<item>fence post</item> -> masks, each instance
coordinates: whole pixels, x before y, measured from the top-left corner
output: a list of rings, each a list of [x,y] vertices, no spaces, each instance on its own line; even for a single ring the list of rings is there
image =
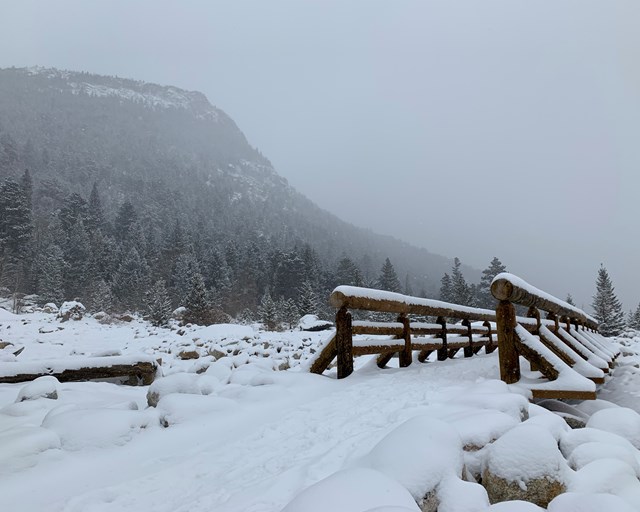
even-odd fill
[[[398,318],[398,322],[401,322],[403,325],[403,331],[402,338],[404,339],[405,345],[404,350],[399,353],[399,367],[408,367],[412,362],[412,358],[410,325],[410,321],[406,314],[402,313]]]
[[[448,359],[447,336],[446,322],[446,318],[438,317],[436,323],[440,324],[442,328],[442,332],[439,336],[442,340],[442,348],[437,350],[437,361],[444,361]]]
[[[492,331],[491,324],[489,321],[485,321],[484,323],[483,321],[483,326],[487,328],[487,336],[489,339],[489,343],[485,345],[485,354],[489,354],[496,350],[497,346],[494,343]]]
[[[474,353],[473,348],[472,330],[471,323],[468,319],[463,319],[462,325],[467,327],[467,333],[469,340],[469,345],[463,348],[463,353],[465,358],[472,357]]]
[[[337,378],[341,379],[349,376],[353,371],[352,331],[352,321],[350,312],[343,306],[338,311],[336,315],[336,338],[337,360]]]
[[[511,384],[519,381],[520,377],[519,355],[517,351],[515,342],[516,334],[515,330],[516,324],[516,314],[515,309],[512,303],[508,301],[500,301],[496,309],[496,317],[498,344],[500,371],[500,377],[506,384]]]

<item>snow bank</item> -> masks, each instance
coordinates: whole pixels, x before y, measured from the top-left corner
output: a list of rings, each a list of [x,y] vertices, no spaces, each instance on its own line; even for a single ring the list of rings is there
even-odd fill
[[[500,503],[495,504],[486,509],[486,512],[544,512],[544,509],[534,504],[522,501],[516,500],[518,501],[508,501]]]
[[[7,321],[11,321],[18,320],[20,319],[19,315],[16,315],[10,312],[3,308],[0,308],[0,322]]]
[[[595,461],[588,464],[576,472],[571,481],[568,491],[580,493],[599,493],[612,494],[618,496],[631,506],[636,507],[640,504],[640,484],[632,467],[620,460],[609,458]]]
[[[212,393],[215,389],[219,388],[223,385],[217,378],[210,375],[204,375],[188,373],[177,373],[155,380],[150,386],[147,395],[147,402],[149,406],[157,406],[162,397],[172,394],[184,394],[207,395]]]
[[[193,336],[205,341],[221,341],[229,339],[237,340],[248,339],[255,337],[255,331],[250,326],[246,326],[234,324],[214,324],[193,331]]]

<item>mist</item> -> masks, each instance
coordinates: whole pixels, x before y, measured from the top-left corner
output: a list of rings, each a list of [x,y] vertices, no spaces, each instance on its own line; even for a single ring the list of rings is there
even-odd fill
[[[0,9],[0,67],[36,65],[122,76],[203,91],[211,101],[230,115],[249,139],[299,191],[344,220],[483,268],[497,255],[513,273],[562,298],[571,293],[580,307],[589,307],[600,262],[607,267],[626,310],[640,302],[640,274],[634,269],[640,246],[637,234],[640,146],[636,141],[640,131],[639,4],[629,1],[567,1],[349,2],[328,1],[163,2],[145,0],[92,3],[77,1],[4,3]]]

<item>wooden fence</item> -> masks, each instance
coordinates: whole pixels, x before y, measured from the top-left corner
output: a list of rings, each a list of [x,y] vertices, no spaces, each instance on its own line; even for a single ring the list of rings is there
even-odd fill
[[[330,295],[330,304],[337,309],[335,334],[315,357],[310,368],[310,372],[323,373],[337,357],[337,378],[345,378],[353,372],[355,356],[378,353],[377,364],[383,369],[397,353],[399,367],[412,365],[415,356],[422,363],[435,352],[435,360],[442,361],[452,358],[462,349],[465,358],[469,358],[483,350],[488,354],[498,349],[500,377],[506,383],[519,385],[530,389],[534,398],[596,399],[596,384],[603,383],[617,354],[607,339],[597,333],[598,323],[583,311],[535,288],[514,275],[503,273],[494,278],[491,289],[498,307],[493,311],[359,287],[340,286]],[[352,321],[351,310],[397,314],[396,322]],[[535,372],[523,377],[520,366],[520,357],[527,360]],[[526,317],[516,317],[515,303],[529,308]],[[436,318],[434,323],[421,321],[426,317]],[[542,319],[541,310],[547,314]]]

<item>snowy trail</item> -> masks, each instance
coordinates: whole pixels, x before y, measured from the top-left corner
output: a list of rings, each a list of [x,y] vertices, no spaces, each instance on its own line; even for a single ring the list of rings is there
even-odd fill
[[[45,509],[69,512],[128,511],[237,511],[262,512],[279,510],[305,487],[353,463],[398,424],[415,415],[426,411],[454,422],[474,415],[467,402],[477,384],[496,375],[496,357],[482,356],[473,361],[455,360],[399,370],[365,370],[345,381],[292,372],[276,373],[273,386],[229,386],[219,396],[233,397],[238,406],[223,412],[198,416],[183,424],[143,431],[125,446],[107,449],[45,454],[37,465],[0,482],[0,499],[6,503],[3,509],[34,511]],[[22,483],[38,481],[43,488],[41,493],[26,493]],[[492,389],[501,383],[485,381]],[[456,407],[449,404],[457,402],[468,405]]]

